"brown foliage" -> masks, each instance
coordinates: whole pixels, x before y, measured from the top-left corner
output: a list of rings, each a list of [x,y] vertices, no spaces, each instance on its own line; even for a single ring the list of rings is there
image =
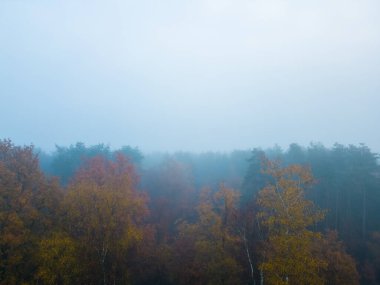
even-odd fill
[[[235,229],[236,220],[236,208],[239,195],[236,191],[221,186],[220,190],[213,195],[208,189],[202,190],[200,202],[197,208],[198,216],[198,222],[191,224],[184,222],[179,225],[179,234],[174,247],[174,258],[172,266],[172,270],[174,274],[174,279],[177,284],[238,284],[240,279],[240,274],[242,270],[241,266],[236,258],[240,248],[241,240]]]
[[[328,266],[321,272],[323,276],[326,281],[325,285],[334,285],[338,284],[353,285],[359,285],[359,275],[357,271],[355,262],[353,258],[347,253],[344,246],[342,242],[338,240],[338,233],[335,231],[329,231],[322,240],[315,244],[321,254],[323,259],[327,262]]]
[[[0,284],[19,284],[20,280],[29,281],[33,279],[35,264],[34,255],[37,247],[36,243],[39,238],[43,237],[46,231],[52,227],[55,221],[59,200],[61,196],[57,184],[53,181],[48,181],[43,175],[39,169],[37,156],[33,152],[33,146],[20,147],[16,147],[8,140],[0,141]]]
[[[79,243],[82,259],[81,266],[87,269],[83,276],[91,284],[102,280],[104,285],[109,282],[124,283],[128,280],[128,269],[124,268],[128,254],[128,250],[141,241],[143,232],[142,223],[147,214],[146,199],[144,195],[136,190],[137,177],[132,166],[123,156],[119,155],[114,163],[100,157],[90,160],[86,166],[80,170],[74,180],[69,186],[64,200],[65,218],[65,227],[70,236]]]

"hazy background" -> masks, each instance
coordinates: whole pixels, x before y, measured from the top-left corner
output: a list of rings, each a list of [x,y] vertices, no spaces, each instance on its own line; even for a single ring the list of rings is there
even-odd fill
[[[168,0],[109,0],[105,1],[83,0],[0,0],[0,138],[10,138],[17,144],[34,144],[48,150],[54,150],[54,144],[65,145],[79,141],[89,144],[109,143],[114,147],[128,144],[139,146],[143,151],[188,150],[194,151],[243,149],[258,146],[288,145],[291,141],[306,145],[312,141],[330,145],[336,142],[346,144],[364,142],[375,151],[380,151],[380,0],[321,0],[317,1],[275,0],[196,0],[192,1]]]

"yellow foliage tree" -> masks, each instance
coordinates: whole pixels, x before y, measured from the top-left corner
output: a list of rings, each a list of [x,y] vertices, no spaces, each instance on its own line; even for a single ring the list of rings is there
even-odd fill
[[[177,277],[175,281],[179,284],[196,284],[219,285],[238,284],[242,269],[237,259],[237,252],[239,252],[241,240],[235,229],[237,200],[239,196],[237,192],[232,189],[221,186],[220,190],[213,195],[208,189],[202,190],[200,202],[197,208],[199,221],[193,224],[185,223],[180,224],[179,229],[179,235],[175,245],[176,258],[174,260],[174,267]],[[177,265],[179,260],[181,261],[180,266]]]
[[[36,265],[34,258],[38,240],[45,235],[55,221],[58,202],[61,196],[58,190],[58,184],[45,178],[39,168],[38,156],[34,153],[32,146],[18,147],[13,145],[11,141],[7,140],[0,140],[0,284],[5,284],[9,285],[18,284],[30,284],[34,282],[34,277]]]
[[[134,244],[142,239],[143,230],[141,224],[147,213],[146,201],[145,196],[136,190],[136,177],[133,167],[121,154],[114,163],[99,157],[91,160],[87,166],[80,170],[75,179],[68,188],[67,194],[64,199],[64,205],[66,220],[66,230],[79,244],[82,262],[81,266],[85,269],[83,276],[85,283],[124,284],[128,283],[128,274],[126,266],[128,259],[128,251]]]
[[[301,285],[315,285],[325,283],[321,274],[321,270],[326,268],[327,262],[316,253],[314,245],[317,241],[321,240],[321,235],[309,229],[324,217],[324,213],[316,208],[313,203],[305,198],[304,188],[313,182],[313,178],[309,169],[298,165],[293,165],[282,168],[277,161],[263,160],[264,172],[272,178],[272,182],[259,192],[258,203],[261,208],[258,216],[267,232],[267,238],[264,243],[262,254],[263,260],[258,267],[264,272],[265,278],[265,284],[286,285],[284,284]]]
[[[47,285],[61,285],[78,284],[81,267],[79,263],[79,248],[77,243],[72,238],[61,232],[55,233],[49,238],[42,239],[39,243],[39,248],[37,256],[40,264],[37,274],[38,280]]]

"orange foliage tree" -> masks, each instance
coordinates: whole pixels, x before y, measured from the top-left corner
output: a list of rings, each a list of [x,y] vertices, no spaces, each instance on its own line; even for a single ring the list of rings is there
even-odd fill
[[[335,231],[328,231],[324,236],[323,240],[315,245],[320,252],[321,256],[327,263],[327,267],[322,270],[321,275],[324,277],[326,285],[335,285],[339,284],[352,285],[359,285],[359,276],[354,259],[347,253],[344,246],[342,242],[338,240],[338,233]]]
[[[4,140],[0,142],[0,284],[29,284],[33,282],[35,272],[36,264],[35,256],[38,240],[43,237],[48,232],[55,222],[60,194],[56,183],[45,178],[39,168],[38,156],[34,154],[32,146],[18,147],[13,145],[11,141]]]
[[[114,162],[100,157],[90,160],[88,164],[78,172],[74,180],[69,186],[64,200],[65,222],[65,229],[74,240],[79,244],[81,265],[85,269],[82,273],[82,282],[89,284],[124,284],[128,282],[128,265],[129,250],[135,246],[143,237],[143,231],[142,222],[147,214],[146,199],[144,195],[136,190],[137,177],[132,165],[120,153]]]

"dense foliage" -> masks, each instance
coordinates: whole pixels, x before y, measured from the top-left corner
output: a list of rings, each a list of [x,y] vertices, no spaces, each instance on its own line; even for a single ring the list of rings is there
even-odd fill
[[[138,149],[126,146],[114,152],[104,145],[88,147],[81,143],[67,147],[58,147],[52,155],[37,151],[31,146],[17,147],[8,139],[0,142],[0,284],[167,284],[227,285],[246,284],[369,284],[380,284],[380,211],[380,169],[376,155],[363,145],[351,146],[336,145],[330,149],[318,144],[306,148],[293,144],[285,152],[277,147],[269,150],[237,151],[227,154],[214,153],[196,154],[187,153],[142,155]]]

